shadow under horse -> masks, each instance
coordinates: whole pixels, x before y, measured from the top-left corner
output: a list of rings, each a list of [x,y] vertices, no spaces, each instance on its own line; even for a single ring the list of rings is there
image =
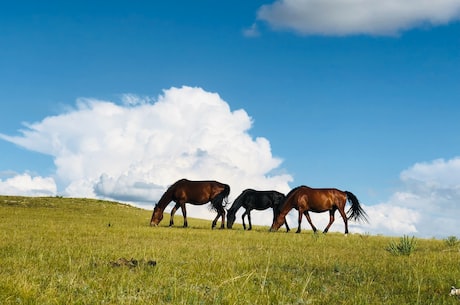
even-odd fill
[[[348,219],[359,221],[360,220],[368,221],[366,212],[362,208],[356,196],[350,192],[346,191],[342,191],[332,188],[316,189],[305,186],[299,186],[288,193],[279,214],[271,226],[270,231],[275,231],[279,229],[290,210],[294,208],[298,210],[298,226],[297,233],[301,233],[301,221],[304,214],[315,233],[317,230],[310,219],[309,211],[320,213],[322,212],[329,211],[330,219],[328,224],[322,233],[327,233],[335,218],[334,215],[337,209],[344,220],[345,228],[345,234],[348,234]],[[351,203],[351,207],[345,214],[345,207],[347,200]]]
[[[279,192],[275,191],[258,191],[251,189],[246,189],[236,198],[234,202],[230,208],[227,212],[227,228],[231,229],[234,223],[236,216],[237,211],[242,207],[246,209],[242,216],[243,227],[246,231],[246,225],[244,221],[245,216],[247,216],[249,224],[248,230],[252,229],[251,217],[250,213],[252,209],[259,210],[264,210],[269,208],[273,208],[273,222],[280,212],[279,208],[280,208],[285,198],[285,195]],[[285,219],[284,218],[284,223],[288,232],[290,229]]]
[[[225,210],[222,202],[227,198],[230,192],[230,186],[226,184],[216,181],[193,181],[185,179],[179,180],[169,187],[159,200],[154,209],[150,223],[151,226],[157,226],[163,218],[164,210],[172,200],[176,203],[174,207],[171,211],[170,226],[174,225],[174,215],[178,208],[181,208],[184,220],[184,227],[188,226],[186,209],[185,205],[188,203],[195,205],[202,205],[210,202],[212,209],[217,212],[217,216],[212,223],[212,228],[215,227],[219,217],[222,217],[221,226],[222,230],[225,226]]]

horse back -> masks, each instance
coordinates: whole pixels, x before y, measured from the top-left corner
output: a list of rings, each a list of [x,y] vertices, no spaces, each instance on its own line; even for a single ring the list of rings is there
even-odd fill
[[[342,208],[345,206],[347,197],[345,192],[339,190],[334,188],[311,188],[306,186],[302,186],[291,192],[286,200],[290,203],[291,206],[297,209],[308,210],[315,212],[321,212],[332,209],[337,208]]]
[[[215,181],[193,181],[185,179],[181,179],[173,185],[174,189],[174,201],[193,203],[191,204],[202,204],[206,203],[210,201],[223,192],[229,193],[229,186],[225,184]]]

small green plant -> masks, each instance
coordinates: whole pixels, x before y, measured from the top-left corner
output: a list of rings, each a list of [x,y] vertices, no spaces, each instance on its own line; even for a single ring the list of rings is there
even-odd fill
[[[449,236],[445,239],[444,240],[445,244],[449,247],[453,247],[456,246],[460,244],[460,240],[455,236]]]
[[[411,237],[413,238],[408,238],[410,237],[405,235],[400,239],[399,243],[394,242],[394,241],[389,244],[386,249],[386,250],[395,255],[405,255],[409,256],[411,253],[415,251],[417,242],[414,236]]]

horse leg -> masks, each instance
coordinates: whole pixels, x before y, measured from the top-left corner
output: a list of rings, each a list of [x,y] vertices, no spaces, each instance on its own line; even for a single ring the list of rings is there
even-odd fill
[[[246,229],[246,225],[244,221],[244,217],[248,214],[248,210],[245,210],[245,211],[242,216],[243,227],[245,231]]]
[[[349,234],[348,233],[348,219],[346,214],[344,210],[345,209],[339,209],[339,211],[344,221],[345,227],[345,235]]]
[[[298,228],[296,232],[296,233],[300,233],[301,231],[301,226],[302,216],[303,218],[302,214],[303,214],[301,209],[299,207],[298,214]]]
[[[221,211],[221,219],[222,217],[221,224],[221,229],[224,229],[225,227],[225,220],[226,212],[224,208],[222,206]]]
[[[169,226],[173,226],[174,224],[174,215],[178,208],[181,206],[180,203],[176,203],[176,204],[171,211],[170,218],[170,222]]]
[[[305,217],[306,215],[307,220],[312,228],[313,232],[316,233],[317,231],[317,229],[313,224],[309,214],[308,210],[304,212]]]
[[[286,227],[287,232],[291,231],[290,230],[290,229],[286,220],[286,217],[284,220],[284,224]]]
[[[334,213],[335,215],[335,209],[333,209],[329,211],[330,216],[330,220],[328,225],[327,226],[324,230],[323,233],[327,233],[329,229],[333,222],[334,222],[335,218]]]
[[[181,205],[182,212],[184,220],[183,226],[184,228],[188,227],[187,214],[186,210],[185,203]]]
[[[216,226],[217,222],[220,216],[221,217],[222,217],[221,225],[221,229],[224,229],[225,227],[225,209],[221,206],[220,206],[217,211],[217,215],[215,219],[213,220],[212,224],[212,228],[213,230]]]
[[[212,229],[214,229],[216,225],[218,219],[220,215],[218,214],[214,220],[213,219],[212,225]]]
[[[248,230],[252,230],[252,225],[250,212],[249,210],[247,216],[248,214],[248,220],[249,226]]]

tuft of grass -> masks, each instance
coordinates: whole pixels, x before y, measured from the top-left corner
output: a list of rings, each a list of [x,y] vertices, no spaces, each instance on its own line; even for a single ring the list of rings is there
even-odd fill
[[[415,251],[417,246],[417,242],[414,236],[411,238],[405,235],[401,237],[399,243],[394,242],[394,241],[389,244],[386,249],[388,251],[394,255],[405,255],[409,256],[411,254]]]
[[[454,247],[460,244],[460,240],[455,236],[449,236],[445,239],[444,240],[445,244],[449,247]]]

